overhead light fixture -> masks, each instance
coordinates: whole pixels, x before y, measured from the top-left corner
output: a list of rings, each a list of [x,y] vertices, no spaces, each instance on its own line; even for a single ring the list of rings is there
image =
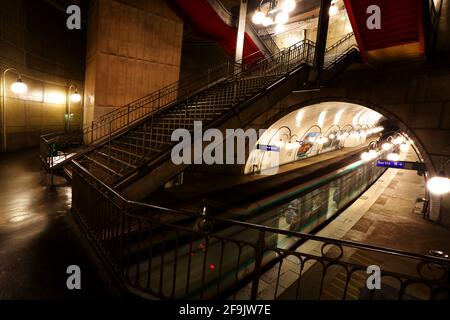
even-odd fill
[[[286,28],[285,27],[283,24],[277,24],[275,28],[275,32],[278,34],[284,32]]]
[[[264,12],[261,11],[261,9],[259,9],[253,14],[252,21],[253,23],[258,25],[263,23],[263,22],[266,17],[264,13]]]
[[[28,90],[28,88],[26,84],[24,83],[23,82],[20,76],[19,76],[18,80],[14,83],[11,85],[11,89],[13,93],[18,94],[23,94],[27,92]]]
[[[289,17],[288,13],[284,11],[280,11],[276,16],[275,18],[275,22],[279,25],[282,25],[287,23],[289,19]]]
[[[390,150],[390,149],[394,146],[390,143],[387,142],[383,144],[382,147],[383,150],[386,151]]]
[[[403,152],[407,152],[409,149],[409,145],[406,143],[404,143],[400,145],[400,150]]]
[[[265,17],[263,20],[262,25],[266,27],[267,27],[273,24],[274,23],[273,19],[269,17]]]
[[[338,14],[339,12],[339,10],[335,3],[332,3],[332,4],[329,9],[329,14],[330,16],[334,16]]]
[[[288,13],[293,12],[296,6],[296,1],[294,0],[284,0],[281,5],[281,8],[284,12]]]
[[[393,152],[387,155],[387,160],[392,161],[399,161],[400,159],[400,155],[396,153]]]
[[[432,178],[427,182],[427,187],[430,192],[435,195],[442,195],[450,192],[450,179],[442,176],[436,176]]]

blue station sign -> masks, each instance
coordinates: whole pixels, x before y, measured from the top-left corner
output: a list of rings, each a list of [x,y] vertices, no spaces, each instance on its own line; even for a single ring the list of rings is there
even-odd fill
[[[272,145],[268,145],[258,144],[257,147],[258,150],[266,151],[279,152],[280,152],[280,147]]]
[[[416,171],[421,175],[426,172],[426,168],[425,163],[421,162],[401,161],[393,161],[381,159],[377,161],[377,165],[378,167],[382,167],[398,169],[412,170]]]

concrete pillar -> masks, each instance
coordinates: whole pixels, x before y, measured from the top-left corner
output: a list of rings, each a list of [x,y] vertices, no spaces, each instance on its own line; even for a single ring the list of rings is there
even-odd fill
[[[104,114],[112,111],[178,80],[180,67],[183,25],[182,21],[173,13],[163,0],[95,0],[91,5],[90,11],[87,50],[85,82],[85,108],[84,125]]]
[[[237,62],[241,60],[242,60],[243,56],[245,33],[247,10],[247,0],[241,0],[238,27],[237,37],[236,48],[235,61]]]
[[[321,0],[321,4],[318,22],[318,28],[316,41],[315,60],[315,65],[318,70],[322,70],[324,63],[324,58],[326,47],[328,30],[329,22],[329,11],[331,4],[331,0]]]

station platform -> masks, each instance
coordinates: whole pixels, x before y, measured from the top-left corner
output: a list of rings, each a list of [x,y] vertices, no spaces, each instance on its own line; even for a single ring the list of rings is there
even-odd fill
[[[331,238],[355,241],[361,243],[413,253],[428,255],[430,250],[439,250],[448,254],[450,250],[450,230],[423,217],[422,209],[423,203],[417,200],[424,197],[425,189],[424,177],[418,176],[415,171],[388,169],[375,183],[345,210],[319,231],[315,235]],[[299,262],[293,260],[286,263],[280,268],[279,263],[263,274],[259,282],[258,291],[258,300],[274,299],[275,294],[277,299],[296,299],[297,289],[297,282],[299,278]],[[398,265],[398,261],[381,261],[380,256],[366,252],[355,251],[349,261],[362,265],[380,265],[388,269],[394,268],[400,271],[407,266]],[[334,279],[329,280],[328,286],[322,295],[321,299],[338,299],[342,298],[337,292],[342,291],[344,274],[336,273]],[[309,240],[296,249],[297,252],[307,253],[320,256],[322,243]],[[361,278],[358,285],[354,284],[350,286],[347,298],[360,299],[360,287],[365,286],[366,278]],[[236,299],[248,299],[251,289],[251,285],[247,285],[236,294]],[[418,161],[411,151],[404,160]],[[315,264],[307,264],[304,273],[313,268]]]
[[[55,176],[55,188],[49,188],[49,175],[41,171],[38,155],[39,150],[32,149],[8,154],[0,157],[0,229],[0,299],[38,300],[42,299],[69,300],[86,300],[119,298],[121,294],[118,288],[100,262],[89,242],[82,233],[71,213],[71,187],[64,178]],[[81,270],[81,290],[69,290],[66,285],[68,276],[66,268],[70,265],[78,265]]]

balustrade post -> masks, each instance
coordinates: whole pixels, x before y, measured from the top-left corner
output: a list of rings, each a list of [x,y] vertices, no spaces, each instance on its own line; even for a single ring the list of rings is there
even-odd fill
[[[263,257],[265,246],[265,231],[260,229],[259,233],[259,237],[256,245],[255,256],[255,264],[253,276],[253,282],[251,292],[251,300],[255,300],[257,299],[259,280],[261,274]]]

